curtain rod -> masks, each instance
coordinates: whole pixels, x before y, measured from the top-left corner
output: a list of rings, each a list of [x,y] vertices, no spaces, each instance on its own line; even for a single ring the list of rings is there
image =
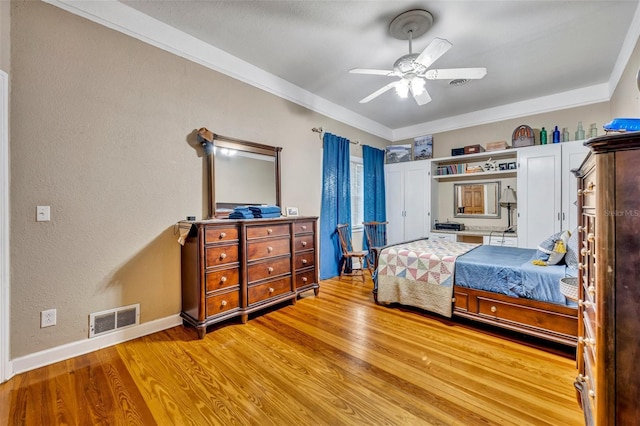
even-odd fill
[[[315,127],[311,129],[311,131],[319,134],[319,138],[322,140],[323,135],[324,131],[322,127]],[[353,141],[349,140],[349,141],[351,144],[360,145],[360,141],[358,140]]]

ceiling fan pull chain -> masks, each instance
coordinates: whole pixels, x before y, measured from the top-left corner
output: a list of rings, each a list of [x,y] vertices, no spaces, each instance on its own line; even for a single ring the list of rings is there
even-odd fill
[[[413,30],[409,30],[408,32],[409,48],[409,54],[412,54],[412,38]]]

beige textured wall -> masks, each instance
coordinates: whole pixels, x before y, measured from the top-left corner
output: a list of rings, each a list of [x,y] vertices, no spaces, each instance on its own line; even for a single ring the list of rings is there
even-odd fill
[[[202,216],[205,211],[202,152],[191,145],[193,130],[204,126],[220,134],[282,147],[283,204],[297,206],[304,215],[319,215],[321,186],[321,141],[310,129],[317,126],[373,146],[383,147],[387,142],[272,95],[44,3],[38,2],[12,2],[11,31],[12,70],[11,127],[11,358],[17,357],[87,338],[89,313],[140,302],[142,323],[172,315],[180,312],[180,277],[179,248],[173,228],[174,222],[188,215]],[[40,329],[39,311],[51,308],[58,309],[57,326]],[[36,205],[51,205],[51,222],[35,222]],[[361,155],[360,147],[353,147],[355,153]]]
[[[621,77],[620,82],[611,99],[611,112],[612,118],[640,118],[640,88],[637,87],[636,81],[636,77],[640,69],[640,39],[636,44],[634,50]]]
[[[0,1],[0,69],[8,73],[10,69],[10,1]]]

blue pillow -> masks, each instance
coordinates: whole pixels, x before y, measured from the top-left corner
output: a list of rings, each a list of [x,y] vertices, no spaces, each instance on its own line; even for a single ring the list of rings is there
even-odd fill
[[[565,256],[567,243],[571,235],[569,231],[561,231],[550,236],[540,243],[537,249],[535,259],[546,262],[549,265],[554,265],[560,263]],[[562,249],[558,251],[558,241],[562,241],[563,245],[559,245]]]
[[[565,262],[567,266],[573,269],[577,269],[578,267],[578,235],[577,229],[572,232],[572,233],[568,241],[567,248],[567,252],[565,256]]]

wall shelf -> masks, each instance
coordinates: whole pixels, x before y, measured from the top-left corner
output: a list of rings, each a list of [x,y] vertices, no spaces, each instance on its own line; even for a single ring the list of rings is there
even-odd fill
[[[509,170],[503,170],[482,172],[472,173],[463,173],[443,175],[433,175],[433,179],[441,181],[448,180],[446,181],[457,180],[476,180],[495,177],[503,178],[516,177],[517,173],[517,169],[513,169]]]

